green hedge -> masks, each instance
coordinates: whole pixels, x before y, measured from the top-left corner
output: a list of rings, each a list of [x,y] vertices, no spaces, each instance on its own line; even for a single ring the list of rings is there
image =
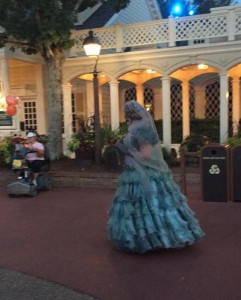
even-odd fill
[[[219,142],[219,120],[205,119],[192,119],[190,122],[190,134],[192,134],[203,135],[207,137],[210,142],[217,143]],[[182,136],[182,120],[173,120],[171,124],[172,128],[172,143],[181,143],[183,139]],[[161,140],[163,140],[163,132],[162,128],[163,128],[162,120],[157,120],[155,122],[160,139]],[[230,121],[229,126],[229,136],[232,136],[232,124]]]
[[[210,142],[214,143],[218,143],[219,141],[219,134],[220,136],[219,127],[219,120],[215,119],[192,119],[190,122],[190,134],[193,134],[202,135],[206,136],[209,141]],[[178,144],[182,142],[183,141],[182,132],[182,120],[172,120],[171,125],[172,133],[172,143],[176,143]],[[155,123],[158,133],[160,140],[163,140],[163,121],[161,120],[156,120]],[[229,136],[232,136],[232,122],[229,122]],[[124,123],[120,125],[124,127],[127,125]]]

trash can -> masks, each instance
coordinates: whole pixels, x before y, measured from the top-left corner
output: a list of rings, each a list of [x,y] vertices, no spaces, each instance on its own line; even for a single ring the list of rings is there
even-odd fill
[[[230,164],[231,173],[230,180],[231,200],[232,201],[237,202],[241,202],[241,178],[240,174],[241,166],[241,145],[238,145],[232,148],[231,147]]]
[[[217,145],[213,144],[215,145],[210,145],[206,146],[202,149],[201,156],[201,177],[202,193],[202,197],[203,201],[218,202],[225,202],[229,200],[229,178],[228,174],[229,168],[229,157],[228,149],[221,145]]]

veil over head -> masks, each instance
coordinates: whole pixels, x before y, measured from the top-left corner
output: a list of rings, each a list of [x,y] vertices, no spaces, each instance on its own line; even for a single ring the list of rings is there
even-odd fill
[[[131,155],[126,158],[126,163],[131,166],[137,169],[140,173],[143,178],[143,184],[147,185],[147,180],[143,166],[145,166],[156,169],[161,172],[170,173],[170,170],[163,158],[162,149],[158,134],[152,117],[148,111],[144,107],[134,100],[130,101],[125,103],[124,111],[125,115],[131,119],[131,123],[128,127],[128,133],[123,142],[125,146],[128,150]],[[141,146],[145,144],[150,144],[152,147],[152,153],[149,159],[144,159],[140,151]]]

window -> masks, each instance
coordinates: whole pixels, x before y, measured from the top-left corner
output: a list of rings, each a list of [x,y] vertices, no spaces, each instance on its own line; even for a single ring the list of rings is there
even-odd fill
[[[37,130],[37,118],[36,105],[36,101],[30,100],[25,100],[24,103],[24,111],[25,127],[27,131],[30,130],[38,131]]]

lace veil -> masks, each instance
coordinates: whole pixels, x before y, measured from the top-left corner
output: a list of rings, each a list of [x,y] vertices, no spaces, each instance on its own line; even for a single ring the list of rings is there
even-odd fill
[[[135,168],[139,171],[144,184],[146,185],[147,180],[145,171],[144,166],[148,166],[161,172],[166,173],[170,173],[170,169],[163,158],[162,149],[158,134],[153,119],[149,113],[144,107],[134,100],[125,103],[124,111],[126,116],[132,120],[128,128],[128,133],[123,141],[125,147],[127,148],[130,155],[126,157],[126,164]],[[140,151],[140,147],[144,144],[152,144],[152,153],[149,159],[143,159],[142,153]]]

